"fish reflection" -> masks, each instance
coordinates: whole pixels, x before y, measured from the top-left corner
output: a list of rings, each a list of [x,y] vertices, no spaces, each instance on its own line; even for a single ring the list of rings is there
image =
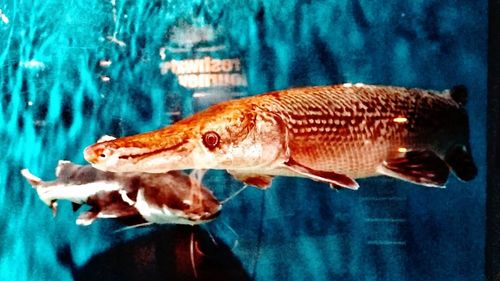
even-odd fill
[[[70,247],[60,249],[58,256],[61,263],[71,270],[74,280],[126,280],[130,281],[155,280],[251,280],[238,258],[232,253],[231,248],[198,226],[186,226],[177,225],[160,228],[153,233],[122,243],[96,255],[83,265],[79,266],[74,263]]]
[[[76,209],[83,204],[90,205],[90,210],[81,213],[76,222],[81,225],[88,225],[98,218],[114,218],[125,219],[132,224],[147,222],[161,224],[185,224],[192,225],[207,222],[217,217],[221,208],[221,204],[207,188],[201,185],[201,178],[196,179],[181,172],[173,171],[165,174],[119,173],[103,172],[88,165],[84,166],[77,165],[67,161],[59,161],[56,171],[57,180],[45,182],[33,175],[26,169],[22,170],[22,174],[36,190],[40,199],[56,213],[58,200],[70,200]]]

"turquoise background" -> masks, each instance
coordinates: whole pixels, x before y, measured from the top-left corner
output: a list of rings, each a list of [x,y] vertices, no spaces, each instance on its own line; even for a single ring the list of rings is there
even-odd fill
[[[207,258],[200,268],[200,279],[300,280],[484,280],[486,131],[487,1],[422,0],[418,1],[183,1],[116,1],[114,7],[111,1],[11,1],[0,2],[0,147],[3,154],[0,163],[0,280],[125,280],[189,279],[193,277],[185,256],[193,232],[204,244]],[[248,189],[225,205],[220,218],[201,229],[165,226],[114,232],[122,226],[105,220],[88,227],[75,226],[70,204],[62,204],[55,219],[19,174],[20,169],[27,168],[44,179],[52,179],[57,160],[64,159],[83,164],[82,149],[104,134],[121,136],[159,128],[171,122],[169,111],[179,107],[185,116],[193,111],[189,90],[178,88],[173,78],[159,74],[159,48],[165,44],[165,31],[180,19],[188,19],[199,25],[214,25],[223,31],[225,44],[244,61],[249,95],[287,87],[355,82],[427,88],[442,90],[457,84],[466,84],[470,92],[468,107],[470,117],[472,150],[480,173],[471,183],[462,183],[452,176],[445,190],[421,187],[386,178],[360,179],[361,190],[334,192],[324,185],[303,179],[277,178],[270,190]],[[242,186],[220,172],[212,172],[205,180],[220,198],[224,198]],[[114,62],[108,69],[98,66],[103,57]],[[124,48],[106,38],[113,35],[125,43]],[[217,247],[210,241],[208,231],[220,242]],[[106,83],[100,79],[104,74],[112,80]]]

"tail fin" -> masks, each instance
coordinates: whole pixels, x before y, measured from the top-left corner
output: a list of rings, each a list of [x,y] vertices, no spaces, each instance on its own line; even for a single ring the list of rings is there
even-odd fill
[[[52,209],[53,215],[54,216],[56,215],[57,211],[57,202],[54,200],[43,200],[43,199],[40,195],[38,188],[44,187],[43,186],[43,181],[39,178],[30,173],[28,169],[23,169],[22,168],[21,173],[32,186],[33,188],[37,190],[38,193],[41,200],[48,206]]]
[[[465,106],[467,102],[468,94],[468,92],[466,86],[462,85],[456,85],[458,86],[454,86],[450,91],[450,95],[454,101],[458,103],[461,106]]]
[[[469,148],[464,145],[457,145],[450,150],[447,154],[445,160],[458,178],[464,181],[469,181],[475,178],[477,174],[477,168],[474,162]]]
[[[28,169],[23,169],[22,168],[21,173],[32,186],[33,188],[37,188],[42,182],[43,181],[39,178],[30,173]]]
[[[455,174],[460,180],[469,181],[475,178],[478,171],[471,154],[470,146],[468,141],[469,135],[469,124],[467,114],[464,109],[460,116],[461,121],[455,120],[464,126],[465,131],[463,136],[462,143],[455,145],[446,153],[445,160]],[[451,97],[459,106],[463,107],[466,105],[468,97],[468,92],[466,86],[462,85],[456,85],[449,92]]]

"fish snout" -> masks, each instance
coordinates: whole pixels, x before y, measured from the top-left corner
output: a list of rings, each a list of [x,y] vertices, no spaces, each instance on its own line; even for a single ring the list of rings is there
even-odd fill
[[[212,208],[206,211],[202,216],[202,220],[206,221],[210,221],[215,219],[216,218],[220,215],[221,207],[223,207],[219,204],[218,203],[217,207]]]
[[[99,156],[99,151],[93,148],[95,147],[91,146],[88,146],[84,151],[84,157],[86,161],[92,164],[96,164],[98,162]]]
[[[98,144],[91,145],[84,149],[84,156],[85,160],[92,164],[96,164],[100,163],[109,158],[111,154],[111,150],[108,148],[102,145],[102,143],[96,143]]]

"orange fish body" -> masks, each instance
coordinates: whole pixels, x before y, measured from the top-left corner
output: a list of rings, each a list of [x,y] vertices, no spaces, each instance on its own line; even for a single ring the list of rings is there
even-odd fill
[[[419,89],[395,87],[344,84],[342,85],[300,88],[273,92],[265,94],[221,103],[162,129],[155,131],[96,144],[86,149],[85,158],[97,168],[114,171],[164,172],[181,169],[226,169],[237,178],[249,184],[261,187],[269,187],[271,176],[280,175],[305,177],[343,187],[357,189],[356,179],[384,174],[427,186],[444,186],[451,168],[460,179],[467,180],[473,179],[477,172],[470,153],[467,115],[463,106],[466,99],[465,87],[458,87],[444,93]]]

